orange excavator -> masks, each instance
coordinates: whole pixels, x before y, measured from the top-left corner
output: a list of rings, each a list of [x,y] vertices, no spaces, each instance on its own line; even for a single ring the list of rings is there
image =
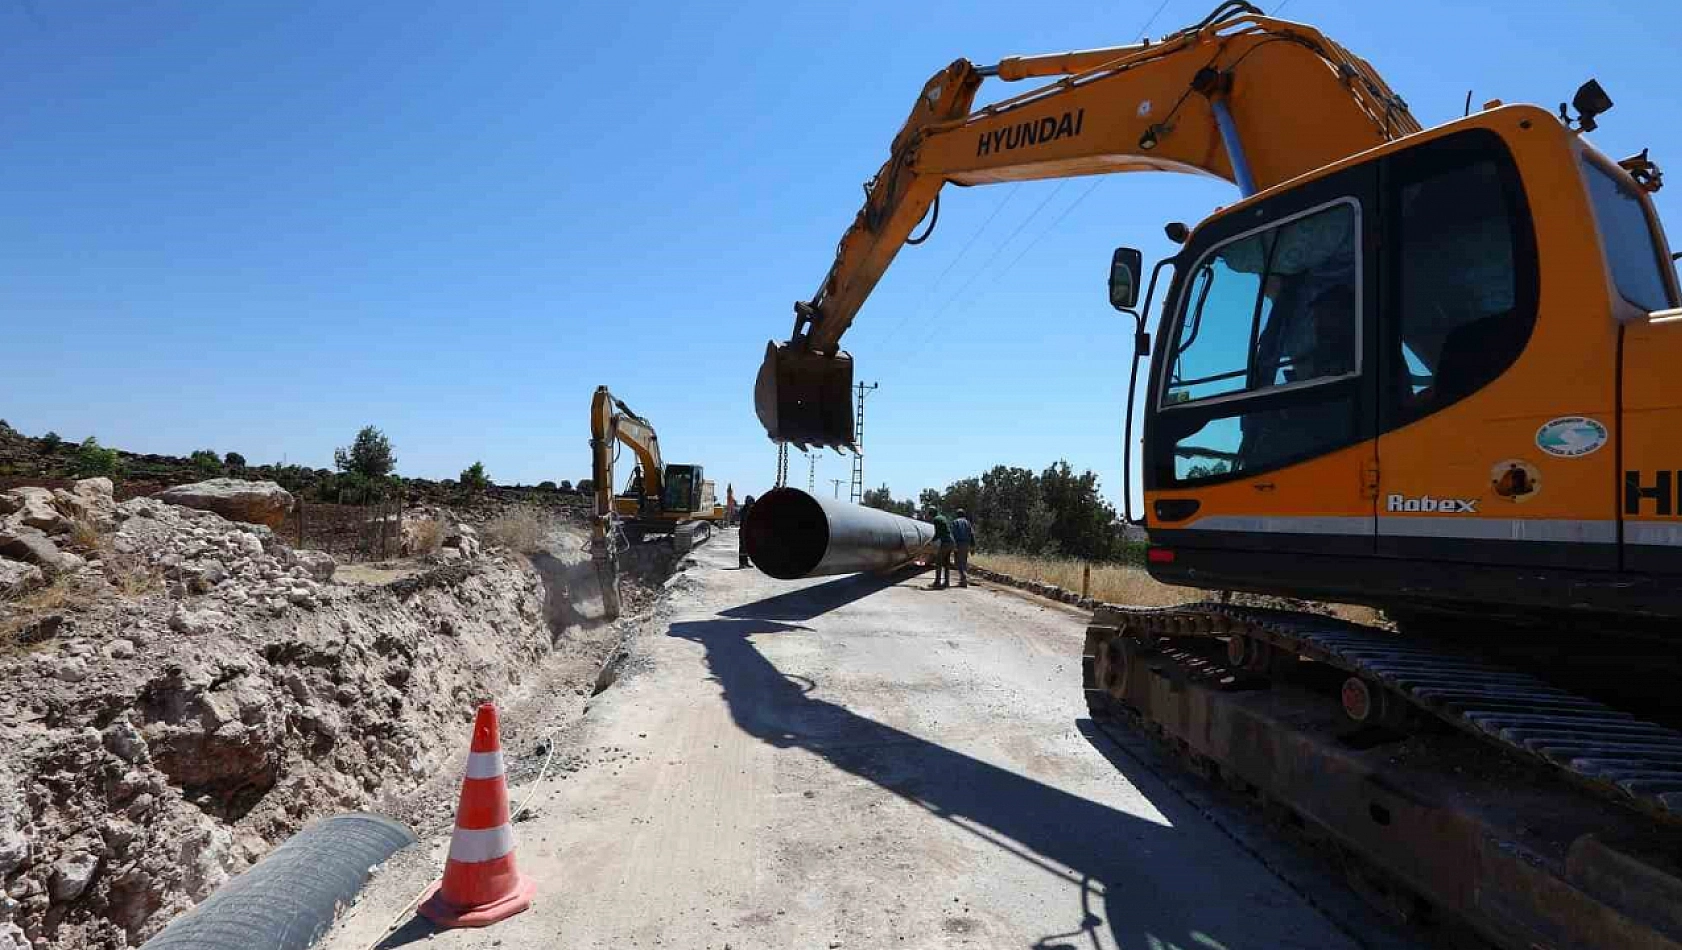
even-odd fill
[[[1138,45],[1005,59],[989,67],[958,59],[926,82],[816,295],[797,305],[792,337],[770,345],[756,384],[756,412],[773,441],[850,447],[852,359],[839,342],[894,257],[937,227],[942,187],[1139,171],[1200,173],[1233,182],[1238,199],[1194,227],[1166,226],[1180,250],[1145,274],[1139,251],[1113,253],[1108,302],[1136,320],[1123,467],[1131,482],[1133,397],[1144,360],[1142,464],[1149,573],[1170,585],[1248,593],[1249,598],[1161,609],[1097,606],[1084,651],[1084,685],[1095,720],[1136,725],[1350,861],[1370,892],[1403,917],[1428,909],[1504,946],[1682,947],[1682,712],[1674,701],[1682,595],[1682,390],[1682,293],[1651,199],[1663,176],[1646,152],[1614,161],[1586,138],[1613,101],[1592,79],[1556,110],[1497,102],[1426,130],[1371,66],[1313,28],[1231,1],[1187,29]],[[977,108],[983,79],[1049,80],[1030,91]],[[1387,620],[1363,625],[1328,616],[1321,601],[1375,606]]]

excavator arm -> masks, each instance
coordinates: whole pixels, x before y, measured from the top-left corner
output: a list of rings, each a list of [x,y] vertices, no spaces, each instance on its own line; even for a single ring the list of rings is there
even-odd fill
[[[1006,59],[987,68],[959,59],[928,80],[891,148],[888,160],[866,186],[865,204],[840,241],[834,264],[811,300],[797,303],[793,333],[787,343],[771,343],[755,386],[756,411],[773,441],[852,448],[851,357],[840,349],[840,339],[903,245],[926,240],[912,235],[924,217],[937,224],[939,192],[946,183],[972,185],[1137,171],[1167,171],[1208,175],[1234,182],[1245,197],[1420,129],[1404,103],[1367,64],[1310,26],[1264,16],[1249,3],[1227,2],[1198,24],[1167,37],[1130,46]],[[1011,81],[1060,76],[1049,84],[975,110],[974,97],[986,76]]]
[[[663,467],[657,436],[650,422],[636,414],[625,404],[613,396],[606,386],[597,388],[592,401],[591,418],[592,477],[594,484],[597,516],[611,512],[613,494],[615,490],[614,461],[616,443],[623,443],[636,455],[641,472],[642,489],[645,497],[659,499],[662,488],[661,475]]]
[[[656,435],[651,424],[614,396],[606,386],[599,386],[593,396],[591,410],[592,479],[594,492],[594,516],[592,520],[591,549],[603,594],[604,608],[609,618],[617,617],[620,611],[617,581],[617,561],[615,548],[613,499],[615,490],[614,458],[617,443],[624,443],[636,456],[640,465],[644,497],[657,500],[661,498],[663,465]]]

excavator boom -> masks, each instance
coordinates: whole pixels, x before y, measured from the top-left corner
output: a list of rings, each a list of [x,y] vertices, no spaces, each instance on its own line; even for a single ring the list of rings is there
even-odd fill
[[[617,443],[624,442],[638,458],[645,497],[660,498],[663,467],[657,437],[650,423],[636,414],[605,386],[599,386],[593,396],[591,407],[591,445],[594,500],[591,536],[591,551],[602,591],[604,610],[610,619],[618,616],[620,609],[617,578],[617,553],[615,549],[613,500],[615,489],[614,459]]]
[[[1246,196],[1421,129],[1403,102],[1366,63],[1309,26],[1267,17],[1247,3],[1225,3],[1200,23],[1153,43],[1010,59],[986,68],[958,59],[926,82],[884,165],[866,186],[867,201],[841,240],[833,266],[811,300],[797,304],[793,333],[786,343],[771,343],[756,383],[756,411],[772,440],[807,445],[852,447],[851,362],[839,341],[892,261],[924,219],[937,224],[939,192],[947,182],[970,185],[1140,171],[1170,171],[1213,176],[1234,182]],[[1007,80],[1059,77],[1049,84],[978,109],[972,107],[981,81],[989,76]]]

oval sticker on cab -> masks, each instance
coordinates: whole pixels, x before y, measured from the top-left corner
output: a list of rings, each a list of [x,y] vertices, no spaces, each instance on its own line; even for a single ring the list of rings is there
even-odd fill
[[[1605,445],[1608,439],[1608,430],[1603,424],[1592,418],[1576,416],[1554,418],[1540,427],[1535,438],[1538,448],[1552,456],[1567,458],[1582,457],[1593,453]]]

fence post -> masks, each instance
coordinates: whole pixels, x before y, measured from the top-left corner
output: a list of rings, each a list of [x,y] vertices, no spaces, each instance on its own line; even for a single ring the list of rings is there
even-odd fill
[[[1088,562],[1083,565],[1082,591],[1081,596],[1084,598],[1090,598],[1090,563]]]

